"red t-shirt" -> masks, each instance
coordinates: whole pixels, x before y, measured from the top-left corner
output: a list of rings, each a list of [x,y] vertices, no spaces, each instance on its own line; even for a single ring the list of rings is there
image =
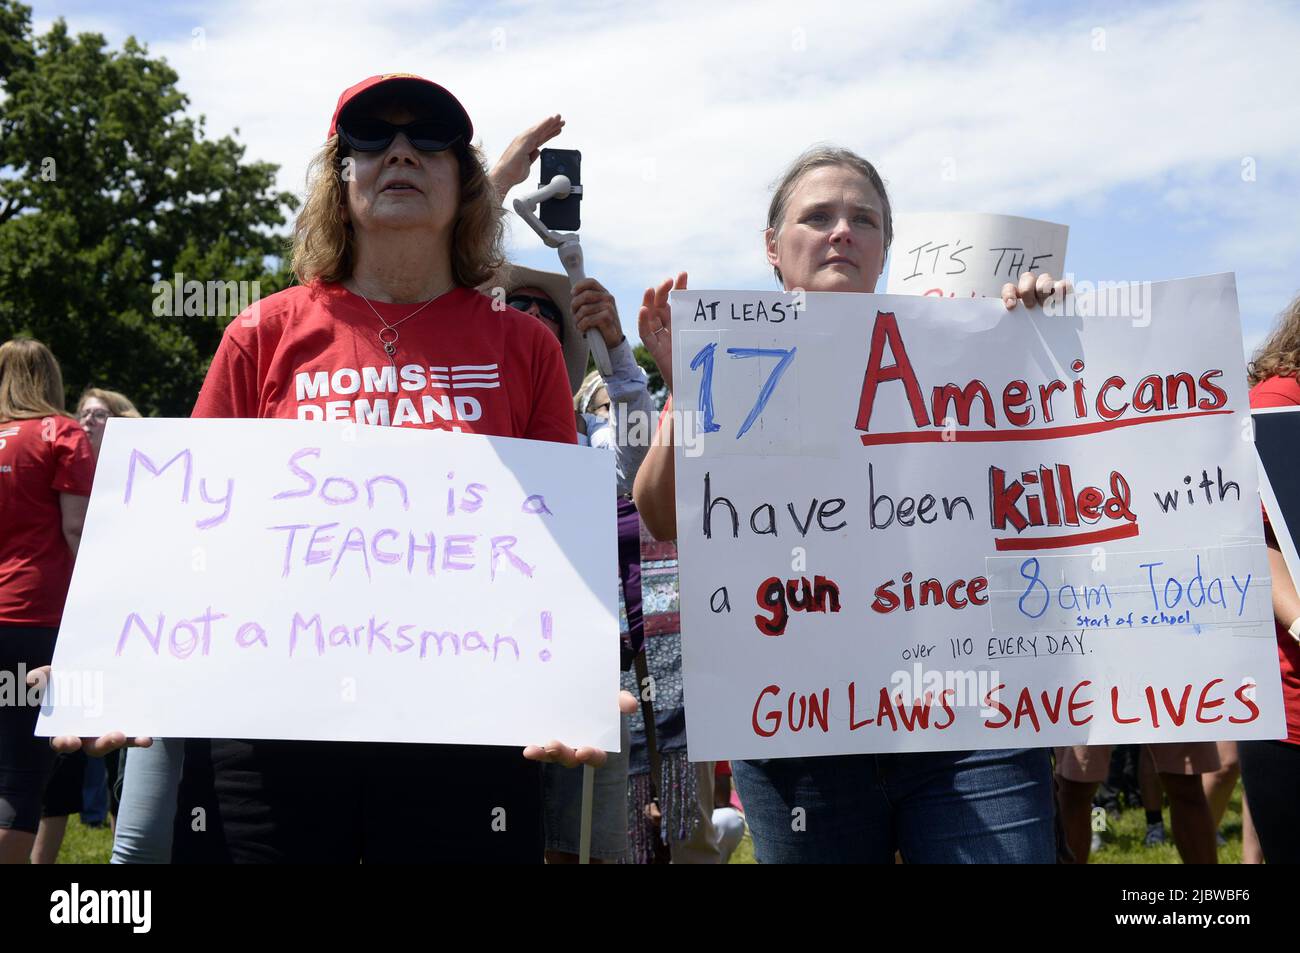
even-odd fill
[[[455,288],[406,321],[418,305],[372,303],[388,324],[396,326],[398,337],[392,364],[379,338],[383,325],[366,301],[338,284],[317,283],[290,288],[266,298],[228,325],[191,416],[341,420],[576,443],[575,417],[560,344],[539,321],[513,309],[494,310],[490,299],[470,289]]]
[[[1283,693],[1287,724],[1287,741],[1300,746],[1300,646],[1280,622],[1275,625],[1281,669]],[[1300,406],[1300,384],[1295,377],[1278,376],[1262,381],[1250,390],[1250,403],[1252,408]]]
[[[79,425],[65,416],[0,421],[0,625],[48,627],[59,626],[73,567],[73,556],[63,535],[59,493],[87,496],[91,493],[95,464],[89,441]]]

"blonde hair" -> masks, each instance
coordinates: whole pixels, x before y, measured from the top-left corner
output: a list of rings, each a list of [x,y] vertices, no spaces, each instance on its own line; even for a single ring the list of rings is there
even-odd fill
[[[0,346],[0,420],[32,419],[53,416],[66,416],[62,374],[56,358],[44,344],[33,339],[13,339]]]
[[[130,400],[119,392],[92,387],[85,390],[80,397],[77,406],[77,415],[80,416],[88,399],[96,399],[105,405],[113,417],[140,418],[141,414]]]
[[[354,233],[346,218],[347,197],[338,135],[332,136],[308,165],[308,197],[295,222],[292,250],[292,268],[300,283],[307,284],[318,279],[325,282],[339,282],[351,276],[355,260]],[[505,262],[503,211],[499,197],[486,172],[483,155],[477,148],[458,142],[451,147],[457,159],[460,173],[460,191],[457,213],[452,230],[450,254],[453,279],[459,287],[476,287],[487,281]]]
[[[892,240],[892,210],[884,183],[878,172],[870,162],[848,149],[827,145],[812,147],[800,155],[787,169],[776,186],[769,208],[767,226],[778,234],[783,224],[788,203],[795,186],[804,175],[816,168],[827,166],[840,166],[855,171],[864,177],[881,198],[884,239],[884,251],[888,253]],[[773,269],[778,282],[784,282],[779,268],[774,265]]]
[[[582,382],[574,399],[575,410],[580,413],[590,413],[589,407],[599,389],[606,386],[604,379],[599,370],[589,372]]]
[[[1248,382],[1253,385],[1276,376],[1300,377],[1300,295],[1284,309],[1272,331],[1256,351],[1248,366]]]

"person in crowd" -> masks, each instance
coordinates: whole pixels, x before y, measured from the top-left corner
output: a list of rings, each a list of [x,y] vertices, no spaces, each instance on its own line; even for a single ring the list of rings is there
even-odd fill
[[[61,850],[70,816],[74,814],[83,814],[86,808],[84,789],[88,758],[83,751],[56,754],[53,767],[42,794],[42,814],[31,856],[31,864],[56,864]]]
[[[731,772],[729,762],[717,762],[715,772],[715,791],[712,823],[717,833],[721,863],[726,864],[743,840],[745,829],[744,815],[731,784]]]
[[[1297,810],[1297,794],[1300,790],[1300,597],[1278,543],[1274,526],[1265,513],[1265,533],[1271,575],[1276,634],[1287,728],[1285,739],[1241,741],[1237,746],[1244,791],[1265,863],[1300,863],[1300,825]],[[1300,297],[1295,298],[1284,311],[1272,331],[1253,356],[1249,369],[1251,408],[1300,406]]]
[[[1055,856],[1050,758],[1045,748],[847,756],[731,762],[759,859],[763,862],[892,862],[897,849],[905,862],[1052,862]],[[892,236],[891,211],[884,183],[872,164],[848,150],[829,146],[813,148],[799,157],[780,180],[768,210],[765,253],[777,279],[786,290],[874,293]],[[648,528],[659,539],[676,537],[671,414],[667,417],[637,477],[634,496]],[[669,292],[686,287],[685,273],[646,291],[638,320],[641,336],[670,388],[672,384]],[[1008,310],[1066,293],[1066,286],[1049,275],[1026,274],[1003,288],[1002,297]],[[795,804],[806,810],[806,829],[792,830],[790,809]]]
[[[323,408],[294,383],[300,376],[347,367],[389,382],[389,390],[349,404],[349,417],[361,423],[420,427],[575,443],[573,409],[559,345],[537,321],[474,291],[502,265],[500,194],[472,143],[472,121],[456,98],[441,86],[407,73],[370,77],[342,92],[313,167],[308,196],[295,224],[293,265],[300,284],[260,301],[257,321],[238,318],[228,326],[196,403],[194,417],[277,417],[324,420]],[[389,862],[421,857],[451,862],[542,861],[541,763],[601,765],[605,752],[555,741],[515,751],[483,746],[335,743],[193,738],[186,743],[171,855],[178,862]],[[396,383],[399,368],[471,365],[494,368],[500,387],[475,391],[476,413],[444,419],[445,402],[412,400]],[[510,818],[505,831],[489,823],[498,807]],[[423,388],[431,395],[445,386],[431,377]]]
[[[115,818],[111,863],[166,863],[170,860],[171,830],[174,816],[176,787],[183,758],[184,742],[180,739],[154,739],[154,744],[147,748],[113,750],[101,759],[87,759],[87,773],[101,760],[107,769],[109,814]],[[78,402],[78,416],[98,460],[107,421],[111,417],[139,419],[141,415],[129,398],[119,392],[98,388],[87,388]],[[135,791],[129,802],[124,800],[128,782]],[[121,808],[124,802],[131,806],[123,820]],[[132,779],[127,781],[129,759]],[[155,774],[162,771],[161,779]]]
[[[1185,864],[1213,864],[1217,862],[1214,824],[1204,792],[1202,775],[1219,769],[1217,748],[1214,742],[1182,742],[1145,745],[1140,757],[1151,762],[1145,770],[1154,769],[1159,782],[1154,801],[1143,798],[1147,821],[1148,846],[1163,842],[1163,824],[1158,787],[1169,797],[1173,839]],[[1086,863],[1090,854],[1092,801],[1099,784],[1105,780],[1112,753],[1111,745],[1059,747],[1056,753],[1059,802],[1067,840],[1076,863]]]
[[[90,440],[96,460],[98,460],[106,423],[110,417],[139,419],[141,415],[130,399],[116,391],[93,387],[85,389],[78,402],[77,417]],[[86,766],[87,778],[97,771],[97,765],[103,775],[106,788],[106,814],[111,822],[116,815],[121,796],[123,776],[122,767],[128,752],[122,750],[111,752],[102,759],[88,759]]]
[[[81,822],[85,827],[96,829],[111,825],[112,821],[109,799],[109,780],[106,765],[107,759],[88,759],[83,776]],[[115,751],[114,755],[121,754]]]
[[[637,696],[653,687],[653,734],[648,729],[643,708],[631,716],[630,784],[628,792],[629,862],[713,865],[722,862],[718,833],[712,822],[714,803],[714,761],[691,762],[688,751],[679,604],[678,552],[674,540],[655,540],[643,522],[638,520],[641,565],[639,614],[646,673],[652,685],[639,684],[635,672],[623,672],[623,688]]]
[[[34,340],[11,340],[0,346],[0,528],[0,671],[11,685],[26,686],[33,672],[51,663],[61,616],[81,535],[93,477],[93,457],[89,439],[66,412],[62,375],[57,360],[46,346]],[[55,755],[44,738],[33,737],[39,708],[30,692],[18,692],[23,704],[0,705],[0,863],[26,863],[33,854],[42,811],[42,795]],[[45,859],[49,852],[43,850],[35,859]]]
[[[118,392],[99,388],[87,388],[82,394],[78,402],[77,417],[83,429],[90,440],[96,459],[98,457],[107,420],[114,417],[139,419],[141,415],[133,403],[124,395]]]
[[[587,277],[571,287],[567,276],[510,264],[494,280],[488,294],[503,292],[506,305],[537,318],[561,343],[574,396],[576,435],[579,444],[610,449],[615,455],[620,534],[620,602],[634,561],[639,589],[639,559],[621,534],[639,524],[630,497],[634,478],[648,447],[654,405],[647,389],[647,381],[622,330],[613,296],[595,280]],[[593,794],[591,856],[592,863],[614,862],[625,857],[627,844],[626,798],[630,744],[628,718],[623,719],[621,750],[597,771]],[[576,863],[580,835],[581,775],[555,766],[543,768],[547,857],[548,863]],[[563,118],[558,115],[545,118],[515,138],[490,173],[502,199],[526,178],[544,143],[563,130]],[[611,374],[607,379],[598,370],[583,378],[588,359],[586,333],[594,328],[601,334],[610,356]],[[623,672],[629,668],[634,653],[623,612]]]
[[[1234,740],[1216,742],[1221,766],[1218,771],[1205,774],[1203,780],[1206,797],[1209,804],[1216,831],[1218,831],[1240,776],[1238,745]],[[1258,840],[1250,814],[1249,803],[1243,792],[1241,810],[1242,864],[1258,864],[1263,862]],[[1216,835],[1220,848],[1227,842],[1221,832]]]
[[[561,133],[566,123],[560,114],[544,118],[515,137],[489,172],[489,177],[501,201],[505,200],[510,190],[522,183],[528,178],[532,165],[538,160],[542,146]]]
[[[1145,745],[1139,745],[1138,750],[1139,781],[1141,801],[1146,827],[1144,838],[1144,846],[1155,847],[1166,843],[1166,833],[1163,821],[1164,792],[1154,756]],[[1094,833],[1093,845],[1098,841]]]
[[[636,470],[646,451],[648,441],[630,442],[625,439],[628,419],[647,416],[654,408],[646,388],[646,377],[622,331],[613,297],[597,280],[587,277],[571,288],[567,276],[512,265],[503,270],[495,286],[504,289],[506,305],[536,318],[561,344],[574,397],[576,434],[579,444],[609,449],[615,453],[618,497],[629,497]],[[623,858],[628,840],[625,808],[628,773],[628,721],[621,718],[623,738],[621,746],[595,774],[593,792],[590,856],[591,863],[617,862]],[[547,863],[576,863],[579,859],[582,787],[581,774],[558,765],[545,765],[542,770]],[[585,330],[598,329],[609,351],[613,373],[607,379],[596,370],[584,381],[583,373],[589,358]],[[590,399],[597,390],[606,397],[599,407]]]
[[[110,863],[115,864],[164,864],[172,861],[173,831],[177,807],[177,794],[184,763],[186,739],[157,737],[149,747],[134,748],[120,752],[125,758],[121,763],[122,785]]]
[[[582,279],[570,292],[566,276],[511,266],[506,304],[533,315],[560,340],[570,372],[570,382],[574,389],[575,424],[580,444],[611,449],[615,453],[618,497],[630,498],[636,473],[648,449],[656,409],[647,389],[647,378],[621,328],[613,296],[593,278]],[[589,328],[599,329],[609,351],[612,374],[607,378],[595,370],[584,378],[587,350],[584,334]],[[582,357],[575,376],[573,356]]]
[[[69,816],[78,812],[87,826],[102,826],[116,811],[120,790],[117,785],[118,765],[121,752],[113,752],[101,759],[88,759],[83,750],[57,756],[54,770],[46,786],[43,802],[43,814],[32,858],[32,863],[56,863],[64,839]],[[87,437],[94,457],[97,462],[107,419],[111,417],[140,417],[139,412],[125,396],[113,391],[89,387],[78,401],[76,417]]]
[[[104,765],[109,816],[116,821],[112,824],[114,836],[111,863],[166,863],[170,858],[171,826],[174,813],[176,789],[183,752],[183,740],[154,738],[154,745],[132,749],[123,748],[110,751],[101,758],[86,758],[81,750],[74,754],[85,759],[87,776],[98,763]],[[94,456],[98,460],[107,421],[111,418],[140,418],[141,414],[128,397],[116,391],[91,387],[83,392],[78,403],[77,416],[89,440]],[[129,802],[135,809],[128,812],[124,825],[119,812],[123,801],[127,758],[130,757],[136,796]],[[160,804],[156,798],[143,811],[142,792],[167,793]],[[156,766],[170,776],[170,783],[161,783],[151,773]]]
[[[718,863],[719,854],[708,812],[710,763],[687,763],[682,692],[680,638],[676,627],[676,546],[647,537],[633,511],[641,564],[638,579],[644,623],[641,629],[648,671],[655,679],[656,742],[660,764],[658,815],[647,818],[650,804],[648,741],[641,708],[623,721],[627,735],[620,754],[597,773],[593,812],[592,860],[630,859],[648,863],[655,854],[653,841],[657,839],[671,863]],[[636,472],[648,449],[654,410],[645,377],[619,327],[612,295],[588,278],[569,291],[567,277],[514,266],[499,286],[508,288],[507,305],[539,318],[560,339],[573,383],[576,368],[586,367],[587,351],[581,335],[590,327],[598,327],[609,350],[613,374],[608,378],[594,370],[576,386],[575,403],[579,441],[615,451],[619,499],[630,496]],[[574,773],[549,767],[545,770],[549,861],[570,862],[576,859],[578,780]],[[636,696],[642,691],[625,663],[622,686]],[[627,637],[627,608],[621,619]],[[615,795],[620,817],[613,817]],[[568,831],[560,840],[552,831]]]

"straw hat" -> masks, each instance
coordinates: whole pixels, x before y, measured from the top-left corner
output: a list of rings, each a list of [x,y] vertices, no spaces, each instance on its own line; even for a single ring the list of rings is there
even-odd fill
[[[525,287],[534,287],[546,293],[561,312],[564,326],[562,349],[570,384],[570,394],[577,393],[585,375],[588,359],[588,345],[584,335],[577,330],[571,304],[572,299],[569,278],[564,274],[541,271],[509,263],[481,290],[490,295],[493,288],[503,288],[507,299],[512,291]]]

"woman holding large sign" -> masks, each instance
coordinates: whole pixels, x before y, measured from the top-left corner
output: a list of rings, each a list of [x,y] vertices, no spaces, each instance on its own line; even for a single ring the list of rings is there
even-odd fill
[[[762,862],[889,862],[898,850],[907,862],[1052,862],[1055,857],[1051,771],[1047,749],[1028,749],[843,756],[732,762],[759,858]],[[874,293],[892,237],[892,214],[884,185],[873,165],[846,149],[814,148],[797,159],[780,181],[769,208],[765,252],[779,282],[788,291]],[[635,499],[647,526],[661,539],[677,535],[671,414],[636,478]],[[672,369],[669,292],[686,287],[684,274],[646,292],[639,318],[640,332],[671,388]],[[1022,301],[1029,307],[1065,289],[1050,276],[1027,273],[1001,291],[1008,310]]]
[[[568,380],[559,345],[540,323],[474,291],[502,264],[499,194],[472,145],[471,119],[450,92],[427,80],[402,74],[371,77],[342,93],[315,163],[310,193],[296,223],[293,265],[300,284],[260,302],[229,325],[201,391],[193,416],[341,420],[573,443],[575,430]],[[603,761],[603,752],[553,743],[518,751],[489,747],[213,739],[188,741],[175,825],[175,861],[393,862],[414,860],[539,862],[542,858],[540,760],[571,765]],[[275,700],[231,699],[231,704],[275,704]]]

